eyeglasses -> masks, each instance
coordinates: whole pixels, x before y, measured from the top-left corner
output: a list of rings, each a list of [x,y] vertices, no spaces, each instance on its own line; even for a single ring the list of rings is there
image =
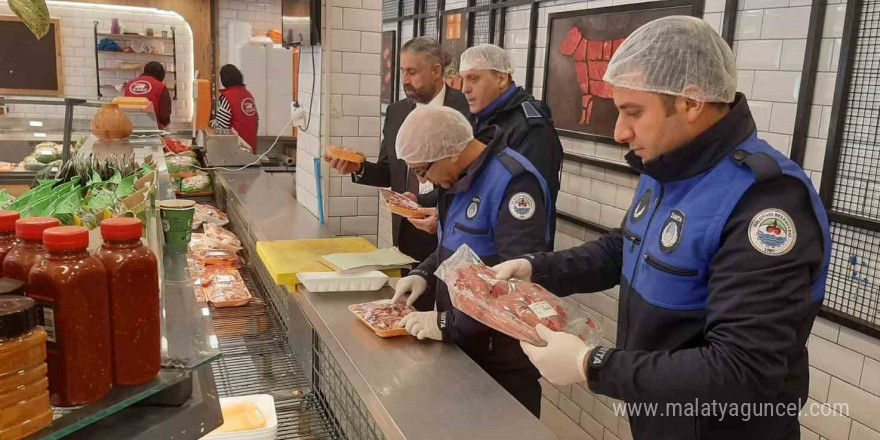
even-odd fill
[[[425,167],[413,168],[409,168],[412,173],[416,176],[420,178],[425,179],[427,174],[434,163],[433,162],[431,163]]]

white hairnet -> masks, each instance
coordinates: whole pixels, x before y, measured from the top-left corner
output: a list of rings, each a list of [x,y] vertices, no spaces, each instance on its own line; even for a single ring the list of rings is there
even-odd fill
[[[463,115],[456,110],[441,105],[427,105],[418,107],[409,114],[399,129],[396,140],[396,151],[398,158],[410,163],[431,163],[442,159],[459,155],[462,151],[473,138],[472,126]]]
[[[471,70],[492,70],[513,75],[514,72],[510,58],[508,54],[505,50],[498,46],[490,44],[483,44],[468,49],[461,55],[459,72],[465,72]]]
[[[649,22],[632,33],[613,55],[603,79],[612,86],[684,97],[702,102],[718,102],[729,103],[734,101],[737,84],[737,71],[733,53],[727,44],[710,25],[698,18],[685,16],[670,16]]]

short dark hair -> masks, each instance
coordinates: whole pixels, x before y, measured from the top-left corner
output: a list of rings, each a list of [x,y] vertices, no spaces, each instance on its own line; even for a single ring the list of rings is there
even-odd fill
[[[160,63],[155,61],[151,61],[145,65],[143,72],[145,74],[151,76],[159,81],[164,81],[166,72],[164,66]]]
[[[220,75],[221,83],[224,88],[228,88],[236,86],[243,86],[243,76],[240,70],[235,66],[231,64],[227,64],[222,66],[220,70]]]

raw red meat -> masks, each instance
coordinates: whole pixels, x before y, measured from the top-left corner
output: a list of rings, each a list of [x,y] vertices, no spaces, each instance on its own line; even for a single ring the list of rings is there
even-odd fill
[[[579,84],[580,89],[582,93],[582,94],[586,95],[589,94],[589,83],[587,82],[588,83],[583,83]]]
[[[588,75],[590,79],[595,80],[602,80],[608,67],[609,62],[605,61],[588,61]]]
[[[624,39],[617,39],[612,41],[612,56],[616,53],[621,44],[626,40]]]
[[[483,265],[472,265],[458,269],[455,274],[455,280],[450,286],[455,298],[455,307],[472,317],[495,329],[518,339],[537,344],[543,344],[533,328],[540,323],[555,331],[563,331],[568,323],[568,315],[559,299],[539,285],[529,282],[517,280],[503,281],[495,280],[495,272]]]
[[[387,330],[400,328],[398,324],[402,318],[416,310],[399,303],[393,304],[388,300],[377,301],[350,306],[350,310],[359,316],[372,326],[381,330]]]
[[[588,84],[590,79],[588,75],[587,64],[584,62],[576,62],[575,65],[576,73],[579,84]]]
[[[588,44],[587,57],[588,60],[601,60],[603,56],[603,41],[588,40]]]
[[[569,32],[564,41],[560,45],[560,53],[566,56],[570,56],[574,53],[580,42],[582,38],[582,35],[580,31],[577,27],[572,27]]]
[[[603,59],[606,60],[610,60],[612,55],[612,40],[606,40],[603,44]]]
[[[586,59],[587,45],[587,40],[582,39],[574,52],[573,57],[575,61],[583,61]]]
[[[612,88],[609,84],[602,81],[590,80],[590,90],[592,94],[598,97],[603,98],[610,99],[613,97],[612,92]]]

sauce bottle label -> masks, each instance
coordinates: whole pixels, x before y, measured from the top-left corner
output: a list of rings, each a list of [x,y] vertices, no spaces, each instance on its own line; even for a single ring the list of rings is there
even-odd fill
[[[54,303],[42,301],[37,301],[37,312],[38,324],[43,327],[47,335],[47,348],[54,349],[57,343],[57,335],[54,312]]]

